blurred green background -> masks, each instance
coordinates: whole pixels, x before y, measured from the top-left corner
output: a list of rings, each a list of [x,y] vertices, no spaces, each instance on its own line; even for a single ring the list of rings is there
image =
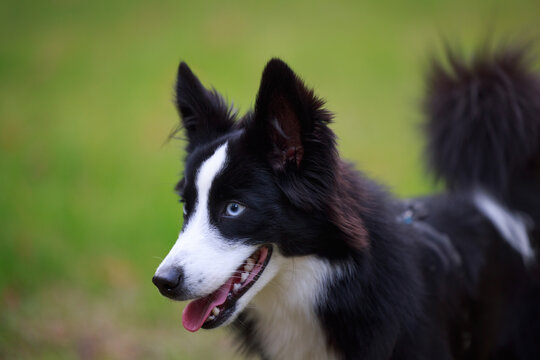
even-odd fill
[[[178,62],[185,59],[206,85],[213,85],[243,111],[252,106],[263,66],[271,56],[283,57],[324,99],[337,116],[333,126],[340,139],[340,152],[375,178],[386,183],[397,195],[410,196],[433,190],[432,182],[423,170],[421,152],[423,141],[419,130],[423,72],[430,52],[440,52],[442,39],[462,45],[466,53],[483,39],[510,39],[521,36],[536,37],[540,8],[539,1],[307,1],[237,2],[215,1],[0,1],[0,358],[104,359],[228,359],[237,358],[225,329],[190,334],[181,327],[182,304],[163,299],[150,282],[154,270],[177,238],[182,212],[172,189],[181,171],[182,142],[165,142],[178,117],[172,104],[172,88]]]

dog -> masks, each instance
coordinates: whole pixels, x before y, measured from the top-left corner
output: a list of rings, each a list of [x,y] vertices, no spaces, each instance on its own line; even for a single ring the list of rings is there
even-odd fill
[[[437,177],[448,186],[444,193],[407,200],[394,199],[387,190],[341,159],[336,148],[336,136],[329,127],[333,117],[322,101],[282,60],[275,58],[266,64],[253,110],[240,118],[217,91],[205,88],[184,61],[180,64],[176,84],[176,106],[182,119],[177,129],[188,138],[183,176],[175,188],[183,204],[184,223],[178,239],[153,276],[153,282],[164,296],[177,301],[191,300],[182,313],[183,326],[191,332],[231,325],[246,355],[272,359],[540,359],[540,268],[534,256],[540,243],[540,75],[533,70],[527,47],[503,47],[479,52],[470,61],[449,50],[447,61],[434,61],[429,70],[424,103],[427,163]]]

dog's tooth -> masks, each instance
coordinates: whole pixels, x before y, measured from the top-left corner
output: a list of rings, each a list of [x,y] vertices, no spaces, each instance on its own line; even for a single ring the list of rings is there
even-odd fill
[[[245,266],[244,265],[244,269],[246,272],[250,272],[254,267],[254,263],[255,264],[253,259],[249,258],[248,258],[246,262],[247,262]]]
[[[241,284],[239,283],[235,283],[233,286],[233,292],[235,292],[235,293],[239,291],[241,287]]]
[[[248,272],[242,272],[241,275],[241,282],[245,282],[247,279],[249,275]]]
[[[254,267],[254,265],[250,264],[246,264],[244,267],[244,271],[247,272],[251,272],[251,271]]]
[[[208,318],[208,320],[214,320],[215,318],[215,316],[214,315],[210,315]]]
[[[219,308],[218,307],[214,307],[212,311],[213,316],[218,316],[220,312]]]

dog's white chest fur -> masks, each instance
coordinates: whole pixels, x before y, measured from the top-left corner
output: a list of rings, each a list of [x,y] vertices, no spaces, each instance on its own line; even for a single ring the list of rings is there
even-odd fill
[[[273,359],[332,359],[336,358],[335,354],[329,349],[318,318],[315,312],[317,303],[324,300],[327,295],[324,284],[337,274],[326,261],[320,260],[312,256],[290,259],[279,256],[279,266],[279,271],[272,281],[253,298],[251,305],[256,317],[255,329],[257,338],[260,341],[266,355]]]

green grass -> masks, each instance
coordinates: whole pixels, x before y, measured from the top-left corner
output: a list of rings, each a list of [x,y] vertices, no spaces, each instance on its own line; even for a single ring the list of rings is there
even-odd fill
[[[181,211],[172,189],[181,170],[182,143],[164,143],[177,118],[172,102],[172,86],[179,59],[186,60],[206,85],[213,85],[244,111],[252,105],[263,65],[272,56],[282,57],[328,101],[328,108],[336,112],[335,130],[340,139],[340,152],[376,179],[386,183],[398,195],[409,196],[430,191],[434,185],[422,169],[419,101],[422,95],[422,73],[430,51],[440,51],[441,37],[462,44],[467,52],[483,38],[503,39],[521,35],[538,36],[539,1],[420,1],[410,2],[357,1],[327,2],[299,1],[241,2],[43,1],[0,1],[0,358],[171,358],[184,359],[235,358],[225,330],[188,334],[180,325],[182,305],[160,297],[149,281],[155,268],[171,246],[180,227]]]

